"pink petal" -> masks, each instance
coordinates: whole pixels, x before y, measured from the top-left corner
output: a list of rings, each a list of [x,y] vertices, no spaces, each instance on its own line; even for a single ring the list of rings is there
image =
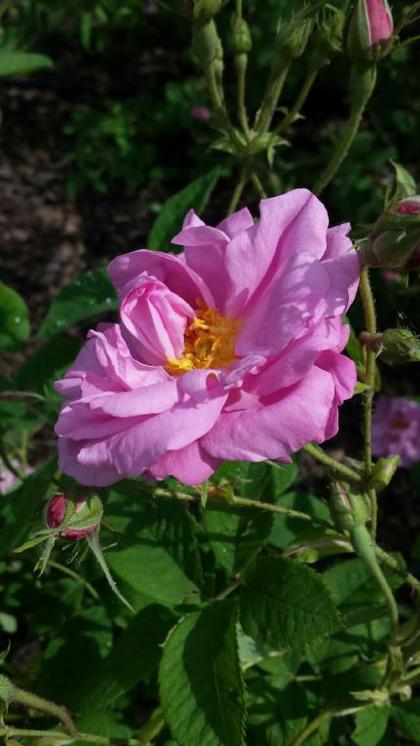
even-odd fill
[[[108,273],[119,295],[124,295],[130,290],[134,288],[146,278],[153,278],[159,280],[167,286],[170,290],[178,295],[191,305],[196,305],[197,299],[202,299],[205,304],[210,307],[214,307],[214,300],[209,290],[201,278],[191,269],[185,263],[181,258],[167,253],[144,250],[139,250],[118,256],[112,260],[108,266]]]
[[[180,449],[190,444],[209,431],[217,420],[227,395],[219,395],[200,404],[184,403],[173,409],[157,415],[144,418],[144,420],[116,435],[101,441],[85,442],[78,455],[79,462],[85,465],[92,466],[112,465],[119,474],[121,478],[139,476],[145,469],[158,462],[168,451]]]
[[[163,479],[171,475],[186,485],[196,485],[200,484],[209,478],[219,466],[220,461],[212,457],[200,446],[199,442],[195,442],[190,445],[176,451],[170,451],[156,464],[150,467],[150,471],[153,476],[158,479]]]
[[[151,365],[164,365],[169,358],[181,358],[184,347],[184,335],[186,327],[194,317],[194,311],[184,300],[170,290],[162,283],[155,280],[147,280],[123,297],[120,308],[121,332],[133,356],[142,362]]]
[[[310,441],[323,442],[335,393],[332,375],[314,366],[302,381],[295,386],[280,393],[277,400],[262,402],[259,409],[222,415],[214,427],[202,440],[202,445],[213,457],[234,460],[261,461],[267,459],[290,461],[290,455]]]

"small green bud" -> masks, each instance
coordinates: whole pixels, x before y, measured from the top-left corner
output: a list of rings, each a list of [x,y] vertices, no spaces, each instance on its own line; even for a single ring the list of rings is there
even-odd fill
[[[251,51],[252,47],[251,35],[248,23],[240,16],[235,15],[233,18],[232,31],[232,40],[233,50],[235,55],[247,54]]]
[[[395,365],[404,364],[412,362],[420,362],[420,338],[407,329],[397,329],[387,329],[384,333],[380,335],[381,345],[380,359],[385,363],[391,365]]]
[[[379,459],[374,466],[369,480],[368,489],[382,490],[389,485],[398,467],[401,458],[397,455],[397,456],[388,457]]]
[[[207,70],[211,65],[216,64],[223,65],[223,48],[214,23],[215,22],[211,21],[202,26],[196,23],[193,27],[192,44],[192,52],[202,70]]]
[[[314,25],[314,19],[297,13],[292,19],[281,27],[278,33],[275,44],[275,52],[277,56],[278,66],[280,70],[287,64],[300,57],[304,52]]]
[[[333,55],[342,51],[343,31],[345,16],[342,10],[332,7],[323,10],[314,29],[311,40],[311,52],[309,60],[309,64],[313,67],[318,67],[328,62]]]
[[[420,195],[412,195],[399,201],[381,215],[373,227],[370,234],[363,244],[361,250],[363,261],[366,266],[381,267],[403,271],[415,270],[420,268]]]
[[[15,693],[15,687],[8,677],[0,673],[0,709],[2,704],[6,710],[7,710],[11,702],[13,701]]]
[[[330,502],[330,508],[336,528],[340,531],[352,531],[357,526],[364,525],[369,518],[370,512],[370,506],[367,497],[363,494],[355,493],[347,483],[339,482],[335,482],[332,487]]]
[[[220,10],[223,4],[223,0],[194,0],[193,9],[193,15],[195,20],[200,23],[206,23],[211,20]]]
[[[343,483],[336,482],[332,484],[330,500],[330,509],[336,528],[340,531],[347,531],[351,529],[354,524],[354,519],[352,513],[350,502],[346,487]]]

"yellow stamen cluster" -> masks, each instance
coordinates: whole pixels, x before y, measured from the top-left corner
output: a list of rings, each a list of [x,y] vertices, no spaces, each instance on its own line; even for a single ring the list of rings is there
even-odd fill
[[[169,358],[165,367],[168,372],[173,375],[179,375],[194,369],[221,368],[226,367],[236,359],[235,350],[236,336],[241,323],[240,319],[236,320],[229,317],[224,318],[215,308],[208,308],[199,303],[199,309],[193,321],[188,325],[184,335],[184,350],[181,359]]]

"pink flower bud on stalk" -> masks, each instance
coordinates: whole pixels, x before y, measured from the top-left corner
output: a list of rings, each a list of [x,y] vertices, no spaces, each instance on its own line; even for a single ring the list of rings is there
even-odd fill
[[[393,33],[393,18],[387,0],[357,0],[354,9],[349,26],[347,41],[348,50],[351,58],[355,61],[371,60],[387,51],[388,43]]]
[[[67,498],[63,493],[56,493],[50,501],[47,506],[45,514],[45,523],[49,529],[59,529],[64,526],[58,533],[58,537],[77,541],[84,538],[95,531],[99,527],[103,512],[101,500],[95,496],[89,499],[82,498],[73,502]]]
[[[103,513],[103,507],[100,499],[97,495],[87,498],[82,498],[74,501],[69,499],[62,493],[56,493],[47,505],[44,518],[47,529],[35,536],[18,550],[22,551],[35,545],[41,541],[45,541],[45,547],[36,567],[42,574],[46,567],[57,537],[74,541],[86,540],[90,549],[101,568],[112,591],[124,605],[132,611],[132,607],[120,592],[110,572],[103,554],[99,539],[99,530]]]
[[[420,195],[415,195],[401,200],[379,218],[370,235],[362,247],[362,255],[365,265],[376,268],[383,267],[393,270],[406,271],[412,271],[420,268]]]

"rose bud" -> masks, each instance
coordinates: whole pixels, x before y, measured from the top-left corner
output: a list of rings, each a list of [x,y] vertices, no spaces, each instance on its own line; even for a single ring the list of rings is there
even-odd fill
[[[386,44],[393,34],[393,18],[387,0],[357,0],[350,22],[347,40],[347,45],[350,56],[354,61],[364,61],[375,58],[378,53]]]
[[[370,334],[367,332],[362,332],[359,337],[361,343],[380,356],[381,361],[389,365],[396,365],[405,364],[413,362],[420,362],[420,338],[408,329],[400,328],[389,328],[382,333],[374,334]]]
[[[45,522],[48,528],[53,529],[60,529],[57,535],[61,538],[69,539],[77,541],[93,533],[100,524],[103,510],[102,504],[98,496],[94,496],[88,499],[82,498],[74,501],[70,500],[62,493],[56,493],[48,503],[45,514]]]
[[[420,196],[416,195],[401,200],[379,218],[371,234],[366,240],[362,247],[362,257],[366,266],[375,267],[382,267],[402,271],[408,271],[420,268]]]

